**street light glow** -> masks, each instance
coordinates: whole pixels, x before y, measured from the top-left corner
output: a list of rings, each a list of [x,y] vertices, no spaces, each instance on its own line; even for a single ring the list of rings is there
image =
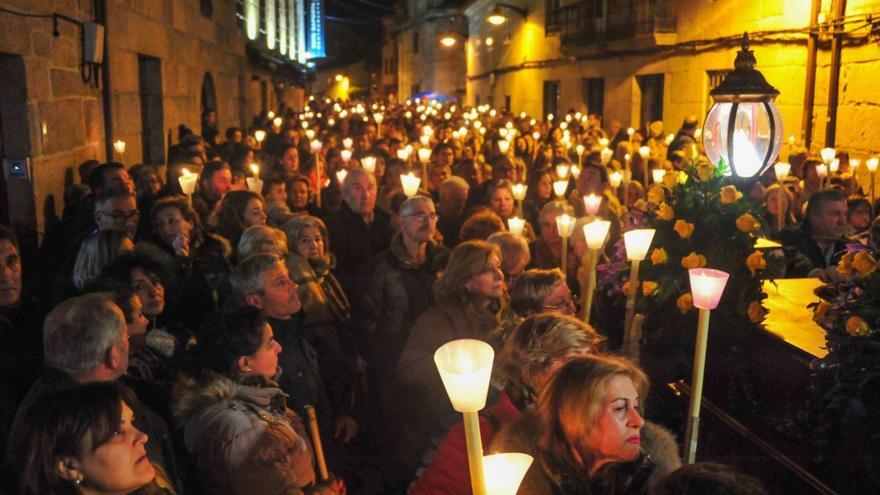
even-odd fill
[[[496,6],[492,10],[486,20],[492,25],[499,26],[503,24],[507,21],[507,17],[502,13],[500,7]]]
[[[450,36],[444,36],[440,41],[441,44],[446,47],[451,47],[455,45],[456,44],[456,40],[454,37]]]

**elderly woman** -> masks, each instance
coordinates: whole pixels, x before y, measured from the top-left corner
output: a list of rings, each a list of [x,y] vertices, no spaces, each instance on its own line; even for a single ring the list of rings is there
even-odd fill
[[[198,216],[185,196],[168,196],[159,199],[154,203],[151,212],[155,234],[153,240],[163,251],[174,257],[174,277],[176,281],[174,289],[169,295],[166,317],[191,329],[199,328],[205,314],[220,309],[230,291],[228,279],[231,269],[230,261],[232,249],[226,238],[203,230]]]
[[[28,423],[28,442],[24,443],[24,454],[16,457],[21,494],[123,494],[136,493],[141,494],[170,495],[175,493],[167,477],[160,467],[151,463],[145,448],[148,437],[133,425],[133,412],[137,399],[131,392],[113,382],[100,382],[48,394],[33,404]]]
[[[285,395],[273,380],[278,373],[278,355],[282,348],[275,339],[272,328],[257,309],[246,309],[238,312],[221,314],[212,324],[213,335],[200,346],[197,358],[199,370],[195,375],[180,382],[174,393],[174,414],[183,430],[185,446],[195,460],[200,481],[205,493],[254,494],[300,493],[315,484],[312,449],[300,417],[285,405]],[[333,483],[334,493],[342,489],[341,483]]]
[[[350,303],[339,283],[331,271],[335,264],[335,259],[329,249],[329,241],[326,227],[323,221],[316,217],[306,215],[292,218],[285,226],[286,244],[291,247],[286,263],[290,278],[299,285],[298,292],[303,309],[305,328],[309,336],[309,340],[318,352],[324,379],[334,390],[341,379],[342,371],[343,346],[341,337],[345,334],[350,317]]]
[[[595,352],[602,339],[590,326],[572,317],[544,313],[531,316],[518,325],[510,334],[498,355],[493,369],[494,381],[502,386],[502,391],[496,403],[480,413],[480,429],[483,442],[486,448],[500,429],[518,420],[535,401],[557,370],[572,358]],[[432,457],[429,464],[413,485],[409,495],[446,494],[469,493],[470,483],[463,425],[460,423],[450,429]]]
[[[217,226],[221,234],[233,245],[237,245],[242,233],[249,227],[255,225],[265,225],[267,219],[263,197],[258,194],[250,191],[229,191],[222,200],[220,210],[217,217]]]
[[[246,229],[242,235],[236,249],[236,258],[242,260],[247,258],[254,254],[272,254],[281,257],[288,256],[288,245],[287,238],[284,232],[276,228],[263,225],[255,225]]]
[[[446,269],[434,284],[435,305],[420,316],[413,327],[396,368],[396,377],[402,393],[398,396],[411,398],[407,417],[401,419],[404,435],[400,452],[405,459],[415,460],[427,446],[431,435],[443,434],[457,417],[452,408],[434,365],[433,356],[437,348],[450,341],[463,338],[479,339],[497,346],[504,327],[510,316],[507,306],[507,293],[501,266],[501,255],[497,247],[484,241],[468,241],[457,246],[450,256]]]
[[[510,292],[512,309],[519,317],[526,317],[543,312],[552,312],[564,315],[573,315],[576,309],[571,292],[560,269],[531,269],[523,273],[513,285]]]
[[[640,403],[647,393],[648,379],[640,369],[626,358],[607,356],[583,356],[572,360],[559,369],[540,395],[537,410],[526,414],[497,435],[490,450],[500,452],[520,452],[532,455],[535,459],[520,487],[520,492],[532,494],[577,493],[642,494],[663,477],[680,466],[675,438],[660,427],[645,422],[639,412]]]
[[[513,286],[514,282],[523,272],[531,260],[529,245],[527,240],[524,236],[510,232],[496,232],[486,239],[489,243],[498,246],[501,253],[501,269],[504,274],[506,283],[509,287]]]

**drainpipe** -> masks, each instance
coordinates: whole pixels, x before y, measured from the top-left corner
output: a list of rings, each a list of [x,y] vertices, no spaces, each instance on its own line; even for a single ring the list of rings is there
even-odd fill
[[[821,0],[812,0],[809,22],[810,30],[807,46],[806,77],[801,131],[802,133],[801,137],[808,151],[812,142],[813,120],[813,115],[817,62],[818,40],[819,36],[818,31],[818,17],[821,6]]]
[[[113,128],[111,104],[111,87],[109,47],[109,36],[110,32],[108,26],[108,4],[107,0],[96,0],[96,9],[97,13],[96,20],[104,26],[104,43],[102,73],[102,96],[104,124],[106,161],[112,161],[114,156],[113,153]]]
[[[842,20],[845,14],[846,6],[846,0],[837,0],[834,2],[833,25],[833,37],[831,47],[831,61],[828,102],[827,121],[825,143],[826,148],[835,146],[836,132],[836,123],[839,92],[839,86],[841,63],[841,57],[843,45],[843,30],[844,26]]]

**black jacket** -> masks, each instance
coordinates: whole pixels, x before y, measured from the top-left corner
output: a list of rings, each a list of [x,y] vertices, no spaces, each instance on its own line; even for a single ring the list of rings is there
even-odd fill
[[[809,277],[811,271],[837,265],[841,257],[846,251],[846,241],[842,239],[834,241],[830,261],[826,260],[822,250],[810,234],[806,225],[784,229],[780,234],[780,238],[786,258],[786,278],[802,278]]]
[[[367,224],[360,215],[355,214],[344,201],[339,210],[329,218],[328,223],[330,250],[336,255],[337,265],[334,273],[346,293],[352,298],[356,287],[357,273],[372,258],[388,248],[390,240],[394,233],[389,215],[380,209],[374,209],[374,217],[371,223]]]

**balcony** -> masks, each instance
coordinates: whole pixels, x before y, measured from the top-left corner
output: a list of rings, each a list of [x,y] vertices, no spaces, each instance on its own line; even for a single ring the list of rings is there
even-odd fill
[[[645,36],[653,38],[655,43],[664,45],[663,38],[655,35],[676,32],[676,20],[666,0],[619,0],[612,2],[605,0],[583,0],[560,7],[553,15],[558,24],[563,47],[575,47]]]

